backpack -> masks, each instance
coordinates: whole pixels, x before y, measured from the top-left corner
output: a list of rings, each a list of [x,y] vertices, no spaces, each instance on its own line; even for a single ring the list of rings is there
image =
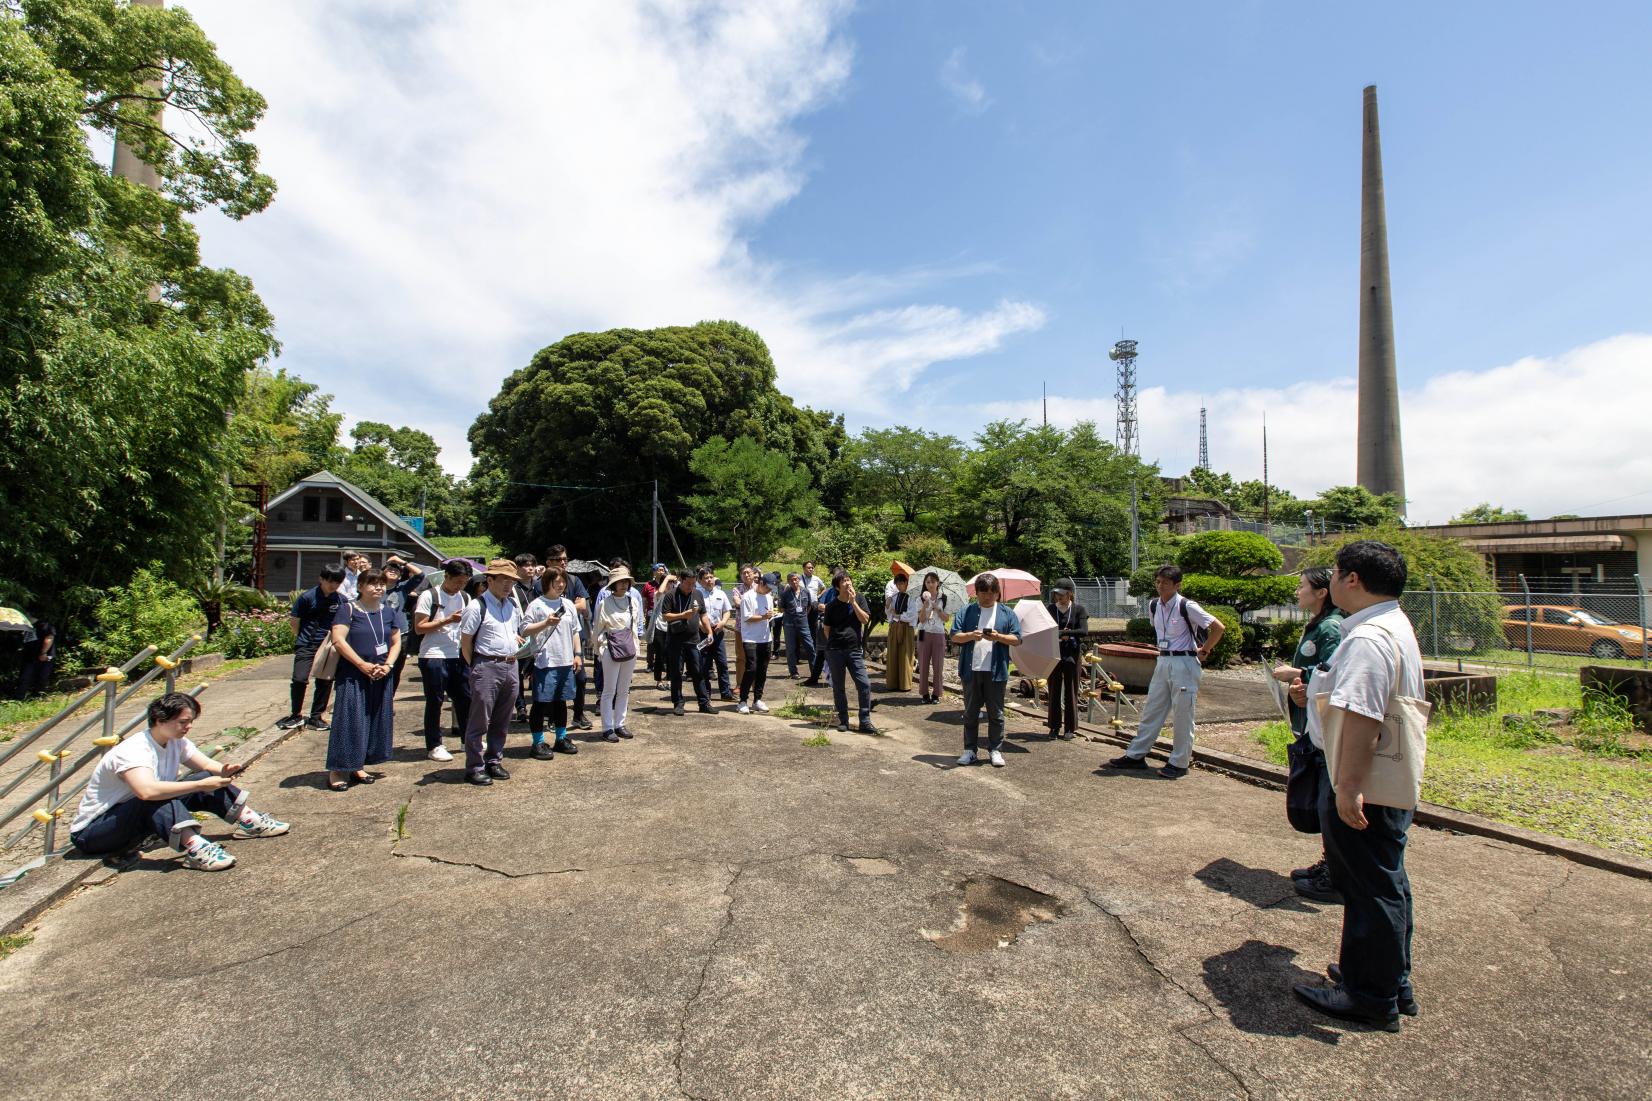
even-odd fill
[[[1204,627],[1195,626],[1187,609],[1187,598],[1179,596],[1181,614],[1194,637],[1197,647],[1202,648],[1208,640],[1208,626]],[[1155,616],[1159,603],[1157,597],[1150,599],[1148,607],[1150,619]]]

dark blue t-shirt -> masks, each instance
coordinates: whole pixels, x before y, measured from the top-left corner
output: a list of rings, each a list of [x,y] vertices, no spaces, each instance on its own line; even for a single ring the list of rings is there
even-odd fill
[[[313,652],[320,644],[330,630],[335,620],[338,607],[344,598],[336,589],[331,595],[322,594],[319,585],[302,593],[295,599],[290,614],[299,620],[295,650]]]
[[[345,625],[348,629],[346,640],[351,649],[363,660],[371,664],[388,663],[390,647],[398,634],[406,632],[406,621],[399,610],[384,605],[371,612],[352,602],[342,602],[336,612],[335,625]],[[341,669],[346,665],[341,661]]]

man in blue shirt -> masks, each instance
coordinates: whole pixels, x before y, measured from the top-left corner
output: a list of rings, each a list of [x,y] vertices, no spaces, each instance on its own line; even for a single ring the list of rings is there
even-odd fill
[[[960,645],[959,672],[964,692],[964,715],[965,751],[957,761],[961,766],[979,763],[982,759],[978,753],[978,729],[982,709],[987,710],[990,764],[994,767],[1005,767],[1001,751],[1004,732],[1004,711],[1010,649],[1021,644],[1021,628],[1014,611],[998,600],[1000,588],[997,577],[984,572],[975,581],[976,601],[966,606],[954,619],[950,640]]]
[[[328,730],[328,724],[322,717],[326,709],[332,684],[330,668],[325,677],[317,676],[310,718],[303,718],[303,704],[318,650],[330,633],[338,606],[345,599],[339,591],[347,573],[341,565],[330,564],[321,568],[317,585],[297,596],[290,612],[290,620],[295,636],[295,645],[291,689],[291,713],[276,724],[280,729],[290,729],[304,724],[315,730]]]

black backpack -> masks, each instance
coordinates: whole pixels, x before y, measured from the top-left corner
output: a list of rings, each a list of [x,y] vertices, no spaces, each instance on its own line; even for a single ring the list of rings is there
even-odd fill
[[[1197,647],[1202,648],[1208,640],[1209,633],[1208,628],[1195,626],[1187,609],[1187,598],[1179,596],[1181,613],[1190,630],[1194,637]],[[1149,600],[1148,608],[1150,620],[1155,616],[1159,603],[1156,597]]]

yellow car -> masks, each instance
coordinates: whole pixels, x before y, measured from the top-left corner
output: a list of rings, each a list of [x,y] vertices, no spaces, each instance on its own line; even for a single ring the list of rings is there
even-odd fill
[[[1597,612],[1566,605],[1535,605],[1531,606],[1508,606],[1503,609],[1503,629],[1509,647],[1525,651],[1530,640],[1531,649],[1571,654],[1587,654],[1604,659],[1647,656],[1648,633],[1639,626],[1620,623]]]

